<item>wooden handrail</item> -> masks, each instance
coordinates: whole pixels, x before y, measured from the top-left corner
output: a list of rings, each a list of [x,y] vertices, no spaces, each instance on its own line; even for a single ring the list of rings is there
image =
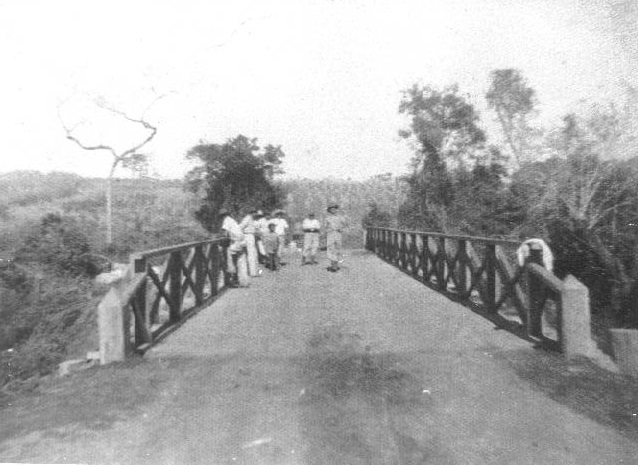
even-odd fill
[[[203,245],[222,241],[227,240],[226,236],[220,235],[216,235],[212,238],[207,240],[201,241],[196,241],[160,248],[150,250],[137,253],[133,255],[134,257],[145,258],[150,258],[154,257],[168,254],[172,252],[178,251],[182,251],[193,247],[199,245]]]
[[[459,240],[466,240],[474,242],[481,242],[508,245],[520,245],[519,241],[512,239],[463,235],[451,234],[429,231],[422,231],[401,229],[382,227],[369,227],[368,229],[384,230],[387,231],[400,233],[426,235],[432,237],[440,237]]]

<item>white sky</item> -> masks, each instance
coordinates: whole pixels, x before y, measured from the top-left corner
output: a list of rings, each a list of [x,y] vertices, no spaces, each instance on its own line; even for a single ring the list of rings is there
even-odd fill
[[[284,147],[286,175],[315,178],[329,176],[359,179],[383,172],[404,173],[411,152],[396,132],[407,123],[397,112],[401,91],[416,81],[441,87],[456,81],[480,110],[485,126],[494,118],[485,110],[484,95],[492,68],[519,67],[539,95],[544,124],[550,124],[584,99],[598,102],[618,97],[624,83],[638,85],[638,3],[631,0],[512,0],[264,1],[40,1],[0,0],[0,171],[25,169],[73,171],[86,176],[106,176],[110,161],[108,152],[84,152],[66,140],[58,116],[58,106],[68,126],[84,123],[75,132],[85,142],[128,147],[144,136],[97,110],[93,102],[101,99],[132,116],[140,116],[157,95],[167,95],[146,111],[146,118],[158,127],[158,135],[146,149],[152,156],[154,172],[164,177],[181,177],[189,167],[183,153],[201,139],[216,143],[241,134]]]

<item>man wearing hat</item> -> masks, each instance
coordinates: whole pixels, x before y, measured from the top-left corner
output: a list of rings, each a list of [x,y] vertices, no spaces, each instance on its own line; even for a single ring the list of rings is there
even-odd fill
[[[327,254],[331,263],[327,270],[333,272],[339,271],[339,262],[341,258],[342,240],[342,233],[346,226],[345,218],[339,213],[339,205],[333,204],[327,207],[328,214],[325,220],[325,227],[327,235]]]
[[[230,244],[228,248],[228,255],[227,259],[228,265],[228,271],[230,274],[230,287],[238,287],[241,283],[248,287],[248,276],[246,258],[246,246],[244,233],[238,223],[232,217],[227,209],[221,209],[218,216],[223,219],[221,229],[230,239]]]
[[[309,213],[307,218],[304,219],[302,223],[302,227],[304,234],[302,258],[302,265],[309,264],[316,264],[316,255],[319,245],[320,222],[315,217],[315,213]]]

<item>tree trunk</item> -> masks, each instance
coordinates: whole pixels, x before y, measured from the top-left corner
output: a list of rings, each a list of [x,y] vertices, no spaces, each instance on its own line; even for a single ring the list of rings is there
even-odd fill
[[[112,236],[112,174],[107,178],[106,195],[106,246],[109,247],[111,246],[113,241]]]
[[[112,218],[112,184],[115,171],[119,160],[115,160],[112,165],[109,175],[107,179],[106,194],[106,245],[109,249],[113,243]]]

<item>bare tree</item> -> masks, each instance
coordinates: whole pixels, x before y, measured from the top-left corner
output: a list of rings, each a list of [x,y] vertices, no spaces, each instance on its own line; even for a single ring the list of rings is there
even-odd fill
[[[126,113],[102,103],[96,103],[99,107],[109,111],[135,124],[140,125],[147,131],[146,137],[140,142],[129,148],[119,151],[112,145],[102,144],[89,144],[82,141],[74,134],[74,130],[78,127],[69,128],[65,123],[60,113],[60,107],[58,107],[58,115],[66,134],[66,138],[74,143],[84,150],[91,151],[106,151],[111,154],[112,160],[106,186],[106,243],[108,247],[113,244],[112,218],[112,190],[113,178],[116,170],[120,165],[126,168],[136,170],[148,162],[148,155],[138,152],[153,139],[157,133],[157,128],[144,119],[144,114],[138,118],[131,117]],[[144,112],[144,113],[158,100],[164,96],[160,96],[151,103]]]

